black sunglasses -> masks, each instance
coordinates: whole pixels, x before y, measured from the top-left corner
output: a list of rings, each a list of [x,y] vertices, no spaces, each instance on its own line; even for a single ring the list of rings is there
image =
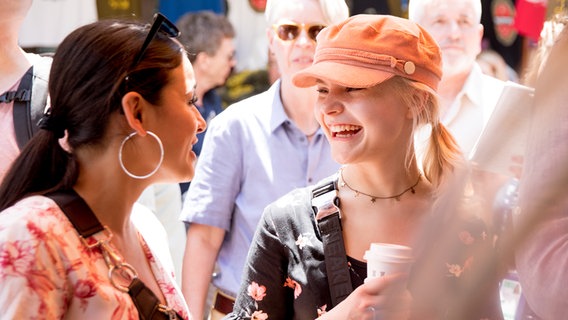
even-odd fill
[[[310,39],[316,42],[316,38],[320,31],[326,27],[324,25],[316,24],[308,24],[285,23],[273,25],[274,30],[279,38],[284,41],[291,41],[296,39],[300,34],[302,29],[306,31]]]
[[[136,56],[130,70],[133,70],[140,62],[151,41],[153,40],[156,34],[160,31],[164,33],[171,38],[175,38],[179,36],[180,32],[176,26],[161,13],[156,13],[154,16],[154,20],[149,32],[139,52]]]

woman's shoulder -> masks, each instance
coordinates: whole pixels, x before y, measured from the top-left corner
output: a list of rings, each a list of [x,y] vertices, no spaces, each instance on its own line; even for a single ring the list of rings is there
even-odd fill
[[[282,223],[282,225],[291,224],[309,223],[314,224],[315,222],[315,214],[312,206],[313,190],[336,179],[336,173],[320,181],[314,185],[300,188],[295,188],[266,207],[265,214],[266,217],[278,223]]]
[[[58,223],[65,218],[61,211],[55,202],[49,198],[42,196],[30,196],[19,201],[12,206],[0,212],[0,232],[7,229],[13,228],[24,227],[34,225],[41,229],[46,229],[47,226],[52,223]]]
[[[69,242],[69,235],[73,230],[73,226],[55,203],[51,199],[41,196],[31,196],[20,201],[0,213],[0,252],[3,249],[12,252],[17,252],[26,253],[26,257],[36,257],[32,252],[45,250],[52,251],[59,251],[72,246]]]

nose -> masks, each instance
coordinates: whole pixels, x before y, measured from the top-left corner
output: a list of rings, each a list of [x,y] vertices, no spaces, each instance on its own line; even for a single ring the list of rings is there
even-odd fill
[[[316,110],[320,112],[325,115],[336,115],[340,114],[343,110],[343,104],[339,101],[330,96],[324,99],[317,102],[316,106]]]
[[[460,38],[462,34],[462,30],[460,27],[459,23],[456,21],[452,21],[449,23],[449,27],[448,29],[449,35],[452,39],[456,39]]]
[[[198,108],[193,108],[195,113],[196,113],[197,131],[197,133],[201,133],[204,132],[207,126],[207,124],[205,120],[197,109]]]
[[[315,45],[315,41],[311,39],[309,35],[308,34],[307,30],[306,30],[302,28],[299,35],[295,42],[297,44],[296,45],[304,47],[310,46],[314,46]]]

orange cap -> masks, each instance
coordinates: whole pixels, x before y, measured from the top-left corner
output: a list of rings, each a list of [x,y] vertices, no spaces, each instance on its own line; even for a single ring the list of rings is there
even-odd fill
[[[374,86],[396,75],[420,82],[436,90],[442,74],[442,66],[440,49],[433,38],[419,25],[407,19],[386,15],[370,15],[362,14],[355,15],[340,23],[326,27],[317,35],[317,45],[313,65],[295,74],[292,82],[299,87],[309,87],[315,85],[319,78],[345,87],[358,88],[365,88]]]

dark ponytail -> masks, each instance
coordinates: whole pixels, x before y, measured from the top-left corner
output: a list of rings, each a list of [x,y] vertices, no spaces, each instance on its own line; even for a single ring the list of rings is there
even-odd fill
[[[69,177],[65,179],[66,175],[76,175],[73,156],[66,153],[58,144],[58,139],[54,133],[46,130],[40,130],[26,145],[12,165],[0,186],[0,212],[16,202],[24,195],[39,193],[63,187],[71,187],[62,185],[67,181],[76,179]]]

